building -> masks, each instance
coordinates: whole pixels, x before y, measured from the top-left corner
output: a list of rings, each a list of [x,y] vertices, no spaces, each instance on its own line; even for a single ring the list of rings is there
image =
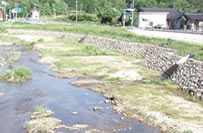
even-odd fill
[[[184,15],[187,20],[187,21],[186,25],[188,30],[199,31],[203,31],[203,13],[185,13]]]
[[[147,29],[148,28],[152,29],[156,28],[163,29],[180,29],[184,26],[182,24],[184,20],[183,21],[182,15],[177,9],[171,8],[141,8],[139,12],[139,28]]]
[[[40,17],[40,11],[39,11],[35,8],[33,8],[30,12],[30,17],[28,18],[33,19],[39,19]]]

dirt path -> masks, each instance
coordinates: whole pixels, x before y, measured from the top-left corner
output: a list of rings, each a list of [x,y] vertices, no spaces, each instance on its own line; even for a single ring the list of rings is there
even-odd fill
[[[149,31],[136,28],[132,29],[129,29],[129,31],[134,33],[138,35],[142,35],[151,37],[164,38],[168,38],[176,40],[188,42],[195,43],[202,45],[203,45],[203,35],[191,34],[179,33],[169,32],[153,31]]]

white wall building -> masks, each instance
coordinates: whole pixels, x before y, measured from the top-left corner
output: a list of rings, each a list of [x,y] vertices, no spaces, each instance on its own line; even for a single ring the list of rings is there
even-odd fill
[[[30,13],[30,19],[39,19],[40,17],[40,11],[39,11],[35,8],[31,10]]]
[[[160,13],[156,12],[158,13],[154,12],[156,13],[152,12],[153,13],[147,12],[140,12],[139,15],[139,27],[144,29],[147,28],[151,28],[155,26],[159,26],[158,25],[162,27],[163,28],[167,28],[168,26],[166,19],[167,19],[167,13]]]
[[[182,17],[181,19],[182,14],[177,10],[172,8],[141,8],[139,14],[139,28],[147,29],[148,28],[155,28],[172,29],[180,29],[181,27],[182,21]]]

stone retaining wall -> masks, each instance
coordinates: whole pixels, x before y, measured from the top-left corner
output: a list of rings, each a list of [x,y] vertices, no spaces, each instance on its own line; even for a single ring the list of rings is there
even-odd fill
[[[97,45],[103,48],[120,50],[124,53],[128,55],[139,56],[145,58],[143,64],[150,68],[164,73],[166,71],[170,69],[181,57],[176,55],[175,54],[176,51],[171,49],[164,48],[153,45],[148,44],[132,43],[126,41],[122,41],[105,37],[101,37],[88,35],[77,34],[71,33],[55,32],[35,31],[13,30],[9,30],[8,33],[15,34],[28,34],[44,36],[51,36],[59,38],[68,38],[75,41],[80,41],[86,44],[92,44]],[[187,62],[177,68],[173,74],[169,75],[170,80],[171,79],[180,85],[182,89],[191,92],[199,97],[203,98],[203,62],[191,59],[190,58]]]

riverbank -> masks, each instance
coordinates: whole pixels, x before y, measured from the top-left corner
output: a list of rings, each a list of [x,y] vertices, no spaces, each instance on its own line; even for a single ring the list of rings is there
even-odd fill
[[[31,24],[23,22],[13,22],[15,23],[10,23],[7,25],[1,26],[0,31],[6,31],[6,29],[16,29],[21,30],[19,29],[25,30],[23,29],[32,30],[40,30],[44,31],[61,32],[76,33],[88,35],[102,36],[125,41],[139,43],[147,44],[151,44],[162,47],[166,48],[170,48],[176,50],[178,55],[184,56],[188,54],[193,53],[195,54],[195,59],[199,60],[203,60],[202,49],[202,43],[192,43],[189,41],[187,42],[183,41],[179,41],[172,39],[167,39],[161,38],[151,37],[140,35],[135,34],[131,32],[124,28],[113,27],[107,26],[102,26],[82,25],[73,25],[53,24]]]
[[[130,120],[124,115],[115,113],[112,108],[112,104],[103,96],[93,91],[87,89],[72,86],[71,83],[78,80],[77,78],[65,79],[58,78],[53,76],[56,72],[49,69],[47,64],[39,63],[39,53],[31,48],[35,47],[40,42],[46,42],[42,39],[38,40],[37,43],[23,41],[13,36],[5,36],[4,37],[8,42],[0,42],[0,58],[3,62],[0,68],[0,72],[3,73],[8,70],[20,66],[28,68],[32,73],[32,79],[24,83],[13,83],[2,81],[0,81],[0,117],[1,115],[0,124],[0,128],[2,133],[21,132],[67,132],[72,133],[77,132],[102,133],[121,132],[137,133],[135,132],[150,133],[159,133],[159,131],[143,123],[136,120]],[[8,61],[12,57],[17,55],[13,54],[18,52],[19,58],[12,63],[11,68]],[[97,49],[97,54],[109,54],[111,51]],[[93,54],[92,47],[83,49],[83,53],[87,50]],[[111,53],[116,56],[117,52],[115,51]]]
[[[42,57],[40,61],[43,63],[48,63],[52,69],[58,72],[59,74],[54,76],[64,78],[79,77],[82,79],[92,78],[97,79],[92,82],[88,80],[84,80],[71,83],[76,86],[89,88],[107,97],[114,105],[114,109],[118,112],[123,113],[129,117],[134,119],[138,119],[159,128],[164,132],[191,132],[198,133],[202,132],[202,103],[193,102],[191,98],[181,92],[180,88],[176,85],[169,81],[162,81],[159,79],[160,73],[141,66],[142,58],[126,56],[122,55],[119,51],[111,51],[94,46],[84,45],[77,42],[71,41],[64,38],[57,39],[52,37],[53,40],[38,42],[35,46],[36,49],[40,51]],[[39,36],[45,41],[46,36]],[[96,86],[91,87],[90,84],[95,84]]]

